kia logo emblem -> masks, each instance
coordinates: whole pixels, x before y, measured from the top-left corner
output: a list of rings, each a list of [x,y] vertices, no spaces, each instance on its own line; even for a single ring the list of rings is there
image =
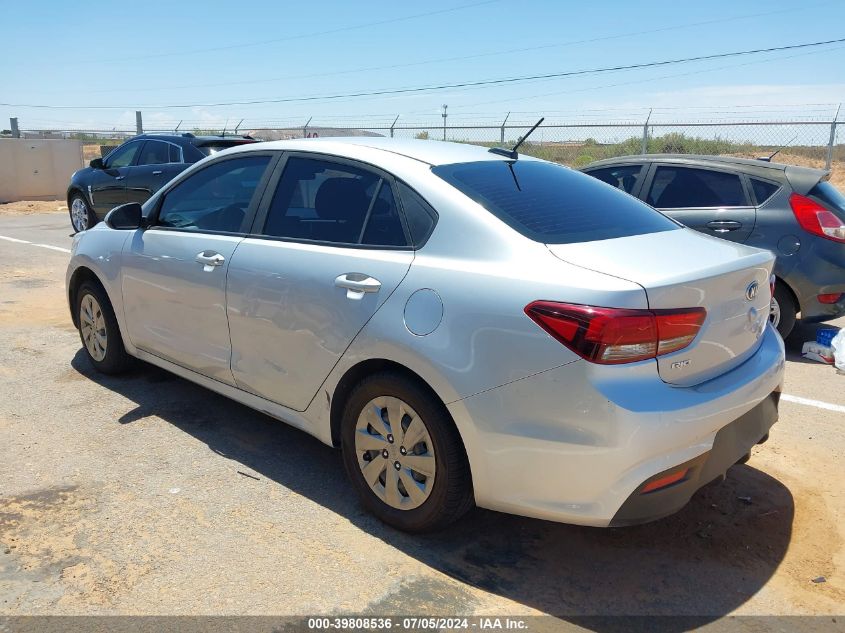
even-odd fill
[[[752,301],[758,295],[759,289],[759,285],[757,281],[753,281],[748,285],[746,289],[745,294],[747,300]]]

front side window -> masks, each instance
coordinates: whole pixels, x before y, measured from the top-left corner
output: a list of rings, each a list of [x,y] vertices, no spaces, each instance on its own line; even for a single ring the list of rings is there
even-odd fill
[[[249,156],[220,162],[197,171],[165,194],[159,213],[157,222],[159,226],[189,230],[224,232],[240,232],[248,209],[271,158],[267,156]]]
[[[642,165],[623,165],[596,169],[586,172],[591,176],[609,184],[630,194],[632,192],[638,176],[642,169]]]
[[[137,165],[152,165],[165,164],[169,162],[169,144],[159,141],[146,141],[140,154]]]
[[[678,229],[679,225],[635,198],[586,174],[548,162],[519,159],[515,161],[488,161],[443,165],[432,168],[433,172],[523,235],[538,242],[558,244],[595,241]]]
[[[647,199],[650,204],[658,208],[687,208],[747,206],[747,201],[739,175],[697,168],[666,166],[661,166],[656,170]]]
[[[128,166],[132,163],[142,144],[139,140],[127,144],[114,150],[109,156],[107,160],[107,168],[114,169]]]
[[[389,183],[372,172],[352,166],[322,160],[293,157],[288,160],[272,201],[262,233],[268,236],[347,244],[365,244],[379,246],[404,246],[408,243],[398,209]]]

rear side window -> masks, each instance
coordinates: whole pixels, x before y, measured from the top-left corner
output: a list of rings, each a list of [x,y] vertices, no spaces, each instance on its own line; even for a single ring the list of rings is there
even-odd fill
[[[779,185],[771,182],[761,180],[754,178],[750,178],[750,180],[756,201],[757,206],[764,204],[780,187]]]
[[[421,246],[427,240],[433,229],[437,218],[436,212],[413,190],[402,182],[398,183],[399,193],[412,241],[415,246]]]
[[[390,183],[371,171],[346,164],[314,159],[292,157],[287,162],[273,198],[263,230],[263,235],[344,244],[364,244],[376,246],[407,246],[408,241]]]
[[[250,204],[270,160],[270,156],[248,156],[219,162],[194,173],[165,194],[158,216],[158,226],[198,231],[240,232]]]
[[[140,154],[137,163],[138,166],[147,165],[152,165],[165,164],[169,162],[169,144],[159,141],[146,141]]]
[[[183,162],[182,157],[182,152],[181,148],[173,144],[169,144],[169,163],[179,163]]]
[[[678,229],[679,225],[636,199],[586,174],[544,161],[519,160],[515,161],[487,161],[437,166],[432,169],[434,173],[528,238],[545,243],[573,243],[616,238]]]
[[[635,184],[642,169],[642,165],[624,165],[591,170],[586,172],[591,176],[609,184],[630,194],[633,190]]]
[[[662,166],[656,170],[647,199],[650,204],[658,208],[683,208],[744,206],[748,205],[739,175],[723,172],[686,167]]]

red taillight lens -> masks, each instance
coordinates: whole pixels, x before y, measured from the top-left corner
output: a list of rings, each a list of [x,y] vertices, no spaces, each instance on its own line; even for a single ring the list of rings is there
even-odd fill
[[[592,362],[603,364],[627,363],[651,358],[676,351],[688,346],[695,338],[706,316],[704,308],[695,308],[672,310],[637,310],[597,307],[537,300],[525,308],[526,314],[553,337],[584,358]]]
[[[838,302],[842,299],[844,293],[830,293],[828,294],[821,294],[817,296],[819,302],[823,304],[834,304]]]
[[[807,197],[793,192],[789,199],[790,205],[796,218],[803,229],[815,235],[841,243],[845,243],[845,223],[833,213],[817,202]]]

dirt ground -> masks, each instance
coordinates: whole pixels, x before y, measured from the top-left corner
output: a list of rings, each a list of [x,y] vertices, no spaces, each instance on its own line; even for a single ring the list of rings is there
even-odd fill
[[[68,212],[66,200],[48,200],[46,201],[23,201],[0,204],[0,215],[13,214],[17,215],[59,212]]]
[[[784,401],[769,442],[754,448],[750,463],[732,468],[724,484],[703,489],[679,514],[648,525],[615,529],[580,528],[477,510],[441,534],[412,536],[389,529],[364,512],[352,495],[337,452],[302,433],[158,369],[143,364],[124,378],[97,375],[84,358],[66,307],[63,287],[66,253],[0,240],[0,480],[0,615],[41,614],[281,614],[367,612],[373,614],[549,614],[591,629],[578,616],[650,614],[702,615],[715,621],[729,614],[836,615],[845,612],[845,413]],[[814,327],[806,327],[790,342],[785,393],[845,407],[845,378],[830,367],[802,360],[796,351],[802,340],[814,337]],[[0,217],[0,235],[68,248],[66,218],[45,214]]]

